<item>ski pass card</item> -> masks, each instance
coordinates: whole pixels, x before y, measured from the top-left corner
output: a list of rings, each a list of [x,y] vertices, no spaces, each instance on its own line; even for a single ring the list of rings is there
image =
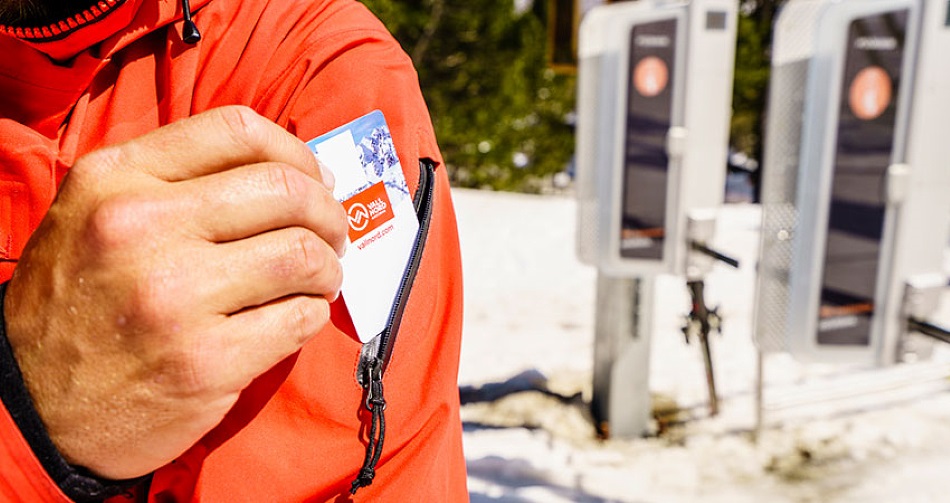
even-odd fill
[[[331,170],[335,178],[334,197],[344,205],[348,219],[348,245],[342,261],[343,272],[342,295],[361,342],[366,343],[382,332],[386,325],[401,281],[408,263],[419,225],[402,168],[396,153],[389,129],[381,112],[377,110],[314,139],[307,143],[319,160]]]

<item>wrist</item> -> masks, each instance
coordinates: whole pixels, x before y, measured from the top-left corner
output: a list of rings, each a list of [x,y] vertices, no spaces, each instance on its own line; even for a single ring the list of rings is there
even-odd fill
[[[132,487],[147,480],[149,476],[123,481],[115,481],[99,478],[82,468],[71,465],[64,459],[49,436],[24,381],[17,361],[7,336],[4,308],[8,283],[1,283],[0,288],[0,399],[22,435],[49,476],[65,494],[75,501],[98,501],[108,497],[120,494]]]

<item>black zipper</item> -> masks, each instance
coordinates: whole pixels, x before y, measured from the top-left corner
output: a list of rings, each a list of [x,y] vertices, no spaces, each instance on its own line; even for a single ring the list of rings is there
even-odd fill
[[[427,239],[431,218],[434,193],[434,162],[423,158],[419,164],[420,171],[418,187],[413,199],[413,203],[419,223],[419,229],[385,329],[376,337],[362,346],[357,372],[357,380],[363,389],[365,398],[362,405],[371,413],[370,433],[363,465],[351,487],[351,493],[355,494],[358,489],[371,484],[375,475],[375,468],[381,455],[385,433],[385,412],[386,404],[383,392],[382,379],[391,357],[402,319],[421,260]]]

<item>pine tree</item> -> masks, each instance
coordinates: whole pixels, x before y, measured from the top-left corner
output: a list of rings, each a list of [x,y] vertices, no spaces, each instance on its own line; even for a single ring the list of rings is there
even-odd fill
[[[564,169],[573,152],[573,128],[568,122],[573,111],[575,77],[556,73],[547,66],[546,0],[520,3],[520,10],[512,0],[424,0],[420,2],[401,2],[393,0],[364,0],[365,4],[384,21],[414,61],[453,183],[460,186],[506,190],[537,191],[545,177]]]

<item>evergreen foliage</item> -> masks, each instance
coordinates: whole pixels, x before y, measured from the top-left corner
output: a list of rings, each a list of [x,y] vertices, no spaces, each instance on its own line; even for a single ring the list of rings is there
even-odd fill
[[[786,0],[743,0],[741,5],[737,31],[737,42],[735,72],[733,92],[733,114],[731,126],[731,145],[737,150],[744,152],[753,158],[761,161],[763,124],[768,92],[772,30],[775,14],[778,8]]]
[[[408,2],[393,0],[362,0],[380,18],[414,60],[452,181],[458,186],[534,192],[542,188],[544,178],[565,169],[574,149],[573,128],[568,122],[573,113],[575,76],[559,74],[547,67],[547,0],[520,3],[524,8],[518,9],[512,0],[427,0]]]
[[[573,124],[576,76],[555,72],[547,66],[548,0],[362,0],[387,26],[414,61],[452,181],[456,186],[535,192],[541,189],[552,174],[565,170],[574,152]],[[769,54],[775,11],[786,0],[742,0],[739,18],[731,134],[732,147],[761,161],[761,141],[769,73]]]

